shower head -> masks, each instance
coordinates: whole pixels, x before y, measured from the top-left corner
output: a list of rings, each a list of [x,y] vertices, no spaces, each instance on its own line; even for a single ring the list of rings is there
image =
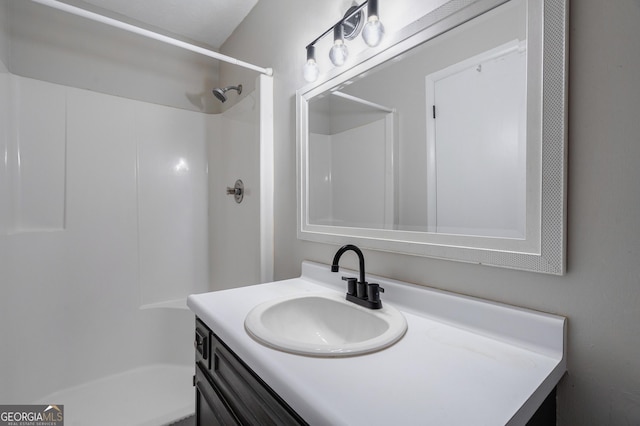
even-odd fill
[[[242,92],[242,86],[241,84],[237,86],[229,86],[222,88],[216,88],[212,91],[216,98],[220,100],[220,101],[224,103],[227,99],[226,95],[225,93],[230,90],[236,90],[240,95]]]

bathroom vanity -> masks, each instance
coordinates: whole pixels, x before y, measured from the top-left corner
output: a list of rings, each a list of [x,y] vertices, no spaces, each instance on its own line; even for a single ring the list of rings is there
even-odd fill
[[[201,321],[197,319],[195,336],[196,358],[196,370],[194,382],[196,389],[196,409],[198,425],[262,424],[295,425],[304,424],[303,420],[272,390],[254,373]]]
[[[369,275],[368,279],[384,287],[383,303],[397,308],[405,316],[408,328],[401,339],[385,349],[357,356],[307,356],[275,349],[252,338],[245,328],[245,318],[257,306],[274,299],[325,293],[329,295],[344,294],[347,286],[340,276],[356,277],[356,272],[331,273],[329,265],[303,262],[301,277],[272,283],[189,296],[187,304],[196,315],[196,381],[197,410],[202,424],[324,424],[339,425],[368,424],[525,425],[532,419],[546,400],[553,408],[553,390],[566,370],[565,346],[566,318],[450,293]]]

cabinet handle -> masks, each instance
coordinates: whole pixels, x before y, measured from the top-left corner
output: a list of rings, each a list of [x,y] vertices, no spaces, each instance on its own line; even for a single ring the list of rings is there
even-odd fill
[[[194,347],[198,353],[202,355],[203,359],[207,359],[208,357],[208,353],[206,344],[207,340],[207,337],[203,335],[197,330],[196,330],[194,343]]]

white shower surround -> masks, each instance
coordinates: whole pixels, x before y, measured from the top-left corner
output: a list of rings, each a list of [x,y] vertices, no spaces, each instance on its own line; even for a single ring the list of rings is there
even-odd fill
[[[5,94],[0,113],[1,129],[10,128],[9,123],[20,123],[11,131],[0,134],[0,147],[6,156],[30,153],[21,157],[23,179],[9,180],[21,176],[5,159],[1,167],[0,195],[4,201],[0,214],[0,275],[3,285],[1,336],[12,344],[3,346],[1,355],[3,384],[0,397],[3,403],[29,403],[60,396],[69,416],[74,411],[87,413],[86,395],[119,395],[131,390],[130,398],[136,399],[146,391],[175,402],[175,407],[165,405],[165,413],[149,413],[150,417],[167,414],[166,421],[184,416],[185,400],[192,400],[191,372],[193,316],[183,303],[188,294],[210,290],[207,247],[214,244],[207,235],[207,188],[220,184],[207,175],[208,161],[221,151],[221,133],[233,140],[233,131],[224,130],[224,118],[105,95],[2,73],[0,77],[0,93]],[[252,189],[263,198],[268,197],[272,166],[260,166],[260,150],[271,150],[271,137],[259,139],[260,131],[271,126],[255,125],[255,138],[238,141],[255,147]],[[245,229],[244,241],[253,241],[257,247],[272,247],[270,203],[255,202],[251,210],[258,224]],[[167,384],[175,383],[176,375],[183,374],[184,386],[178,386],[174,396],[153,389],[154,381],[146,389],[125,385],[141,375],[165,378]],[[248,258],[244,268],[258,281],[272,274],[272,251],[258,252],[256,259]],[[269,106],[270,95],[258,101],[256,96],[246,97],[252,117],[259,120],[258,105]],[[271,90],[271,77],[260,77],[259,90]],[[39,172],[28,175],[29,160],[38,159]],[[226,165],[247,163],[246,158],[223,158]],[[56,156],[37,154],[46,145]],[[86,424],[87,418],[76,419],[78,424]],[[94,401],[97,409],[107,401]]]

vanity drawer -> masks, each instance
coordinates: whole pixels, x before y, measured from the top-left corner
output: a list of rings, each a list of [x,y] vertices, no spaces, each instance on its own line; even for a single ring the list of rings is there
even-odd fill
[[[222,397],[227,405],[243,425],[296,425],[307,424],[271,389],[232,352],[214,333],[210,334],[211,361],[210,376],[215,387]]]

